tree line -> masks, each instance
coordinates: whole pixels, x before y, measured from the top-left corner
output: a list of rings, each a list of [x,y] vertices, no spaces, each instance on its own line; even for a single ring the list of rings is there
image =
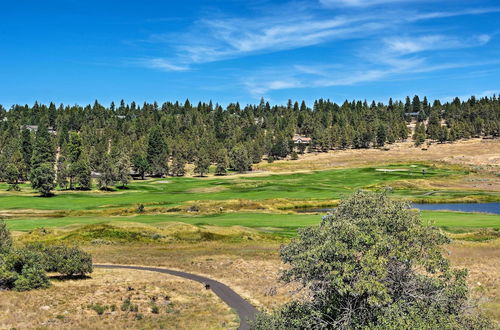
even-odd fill
[[[216,175],[223,175],[228,171],[246,172],[265,157],[270,161],[289,157],[296,159],[298,153],[336,149],[379,147],[406,139],[410,136],[409,123],[416,122],[413,138],[417,146],[427,139],[444,142],[473,137],[498,137],[500,133],[500,99],[495,96],[462,101],[457,98],[450,102],[441,103],[438,99],[431,104],[425,97],[414,96],[403,101],[388,100],[388,104],[353,100],[339,105],[329,100],[319,99],[310,108],[306,103],[289,100],[286,105],[271,105],[263,99],[259,104],[242,107],[236,102],[224,107],[211,102],[192,105],[190,101],[159,104],[155,102],[139,105],[134,102],[127,104],[122,100],[118,106],[113,103],[107,107],[97,102],[86,106],[54,104],[14,105],[8,110],[0,105],[0,178],[9,183],[9,189],[19,189],[19,182],[28,181],[45,196],[55,189],[90,189],[93,183],[92,176],[96,177],[97,188],[108,189],[112,186],[126,187],[132,173],[142,178],[146,176],[184,176],[187,163],[193,164],[195,173],[203,177],[214,164]],[[292,137],[297,134],[311,139],[310,144],[294,144]]]

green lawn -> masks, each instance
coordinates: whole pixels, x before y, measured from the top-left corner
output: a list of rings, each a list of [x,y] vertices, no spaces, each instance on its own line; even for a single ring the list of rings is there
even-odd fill
[[[381,186],[390,186],[391,182],[402,180],[424,179],[429,180],[457,175],[465,175],[460,171],[425,167],[421,165],[408,165],[384,166],[384,169],[397,170],[392,172],[384,172],[374,167],[328,170],[308,173],[282,174],[263,176],[247,176],[232,178],[172,178],[143,181],[135,181],[131,183],[128,190],[118,190],[114,192],[56,192],[56,196],[49,198],[36,197],[26,184],[22,186],[24,192],[18,193],[1,192],[0,197],[0,209],[78,210],[85,210],[132,206],[141,203],[148,205],[178,205],[188,201],[205,200],[220,200],[237,199],[260,200],[282,198],[298,200],[317,200],[340,199],[350,194],[357,189],[376,185]],[[500,195],[487,192],[470,192],[450,191],[425,196],[426,189],[395,189],[393,195],[400,197],[437,201],[468,196],[477,196],[494,200],[500,200]],[[422,168],[426,168],[426,176],[422,175]],[[0,185],[0,189],[5,189],[6,185]]]
[[[259,229],[265,231],[274,232],[289,236],[294,234],[298,228],[318,224],[321,220],[322,215],[314,214],[280,214],[258,213],[222,213],[224,214],[204,215],[196,216],[163,214],[157,215],[140,215],[128,217],[78,217],[17,219],[7,220],[8,227],[12,230],[21,231],[26,231],[37,228],[50,228],[122,221],[151,224],[175,221],[198,225],[233,226],[241,226]],[[447,229],[456,228],[491,228],[500,229],[500,215],[496,215],[476,213],[447,212],[437,211],[422,211],[422,216],[425,222],[431,220],[433,225]]]

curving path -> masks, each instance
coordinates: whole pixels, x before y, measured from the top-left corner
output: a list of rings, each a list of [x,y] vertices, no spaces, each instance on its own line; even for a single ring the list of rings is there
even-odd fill
[[[127,269],[149,271],[172,275],[181,277],[209,285],[211,290],[218,296],[228,305],[237,312],[240,319],[240,325],[239,329],[244,330],[251,328],[250,327],[248,322],[253,320],[258,312],[259,311],[230,288],[224,284],[214,280],[201,276],[189,273],[161,268],[154,267],[122,265],[100,264],[94,264],[94,267],[99,268]]]

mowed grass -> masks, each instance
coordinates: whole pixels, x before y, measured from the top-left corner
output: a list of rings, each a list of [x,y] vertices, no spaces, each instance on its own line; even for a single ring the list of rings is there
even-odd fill
[[[126,190],[117,190],[113,192],[102,192],[96,191],[82,192],[56,191],[56,196],[50,198],[34,197],[37,195],[26,185],[22,185],[23,192],[19,193],[0,192],[0,210],[24,209],[47,210],[90,210],[110,208],[129,207],[137,204],[170,206],[179,205],[190,201],[209,200],[219,201],[232,199],[263,200],[278,198],[303,201],[316,200],[331,200],[344,198],[357,189],[364,188],[380,189],[396,181],[410,181],[416,179],[427,181],[465,175],[467,172],[454,169],[434,168],[420,164],[392,165],[381,168],[372,167],[328,170],[303,173],[270,175],[264,176],[252,176],[197,178],[171,178],[132,182]],[[467,192],[447,190],[443,193],[426,195],[428,189],[415,187],[398,189],[396,185],[393,194],[398,197],[420,200],[424,199],[430,202],[474,196],[492,201],[500,199],[498,194],[481,191],[471,191]],[[0,184],[0,189],[4,190],[6,186]],[[421,174],[424,169],[426,174]]]
[[[195,225],[205,225],[226,227],[231,226],[240,226],[258,229],[262,231],[288,236],[294,236],[298,228],[320,224],[322,214],[282,214],[260,213],[220,213],[222,214],[200,215],[160,214],[156,215],[142,215],[122,217],[88,217],[84,216],[78,217],[47,218],[11,219],[6,221],[9,228],[15,231],[27,231],[38,228],[53,228],[125,221],[147,224],[158,224],[168,222],[182,222]],[[466,228],[470,230],[476,228],[487,228],[500,229],[500,215],[476,213],[450,212],[442,211],[421,211],[423,222],[449,230],[453,228]]]

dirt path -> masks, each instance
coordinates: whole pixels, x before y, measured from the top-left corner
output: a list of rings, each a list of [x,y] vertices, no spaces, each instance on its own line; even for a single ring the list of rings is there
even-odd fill
[[[149,271],[172,275],[181,277],[201,283],[205,284],[230,307],[237,312],[240,319],[240,325],[239,329],[244,330],[249,329],[249,321],[253,320],[258,311],[258,310],[226,285],[214,280],[201,276],[185,272],[153,267],[147,267],[123,265],[99,264],[94,264],[94,267],[100,268],[104,268],[127,269]]]

